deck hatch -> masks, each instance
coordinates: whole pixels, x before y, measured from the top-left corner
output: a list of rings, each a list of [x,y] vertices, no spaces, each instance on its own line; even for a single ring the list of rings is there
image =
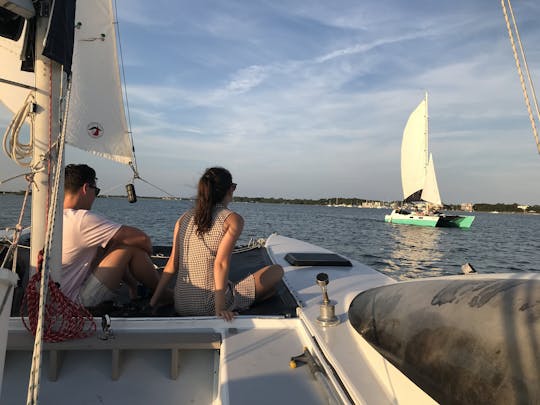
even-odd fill
[[[293,266],[348,266],[348,267],[352,266],[351,262],[347,259],[337,254],[333,253],[291,253],[286,253],[285,260]]]

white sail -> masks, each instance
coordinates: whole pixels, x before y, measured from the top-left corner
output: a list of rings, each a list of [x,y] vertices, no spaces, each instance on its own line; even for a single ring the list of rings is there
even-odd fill
[[[425,182],[423,188],[421,199],[430,203],[437,205],[442,205],[442,203],[438,187],[435,171],[432,154],[430,153],[428,165],[426,172]]]
[[[16,42],[12,40],[0,37],[0,78],[13,82],[32,87],[35,85],[34,73],[21,71],[21,53],[24,45],[25,33],[23,32],[20,39]],[[26,98],[32,90],[2,82],[0,82],[0,100],[13,114],[21,109]]]
[[[415,193],[418,193],[424,186],[425,180],[427,161],[427,96],[410,115],[404,130],[401,151],[401,170],[403,194],[403,198],[406,199]]]
[[[116,37],[113,21],[113,12],[110,0],[77,1],[75,21],[81,25],[75,31],[75,36],[72,72],[72,89],[66,140],[69,144],[101,156],[126,164],[133,161],[133,149],[125,115],[118,64]]]

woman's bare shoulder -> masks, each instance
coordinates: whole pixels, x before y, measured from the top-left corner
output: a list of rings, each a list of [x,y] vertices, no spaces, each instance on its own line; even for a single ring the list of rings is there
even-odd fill
[[[224,227],[227,228],[233,228],[242,230],[244,225],[244,220],[242,216],[237,213],[233,211],[230,215],[228,215],[224,223]]]

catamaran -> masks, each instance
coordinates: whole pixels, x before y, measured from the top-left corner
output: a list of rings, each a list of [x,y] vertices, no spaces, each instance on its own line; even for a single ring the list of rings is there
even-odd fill
[[[231,324],[214,317],[177,317],[166,309],[152,317],[141,303],[124,304],[120,297],[110,305],[92,309],[92,313],[63,300],[52,282],[47,281],[52,268],[60,265],[61,215],[57,215],[62,183],[63,140],[67,137],[66,128],[93,144],[117,134],[123,150],[132,151],[126,128],[112,132],[104,117],[77,111],[76,103],[88,108],[101,104],[119,102],[120,96],[87,101],[102,80],[95,76],[91,87],[76,83],[86,81],[85,64],[109,62],[108,73],[117,78],[113,11],[109,0],[78,1],[75,15],[75,1],[55,1],[49,15],[37,14],[31,1],[14,0],[0,3],[2,12],[15,21],[20,14],[36,25],[35,74],[13,70],[15,74],[1,84],[0,96],[22,106],[31,99],[21,116],[34,122],[36,136],[28,169],[32,188],[32,224],[30,250],[20,224],[6,235],[0,251],[0,389],[0,403],[55,404],[151,403],[236,404],[269,403],[417,404],[448,403],[537,403],[540,399],[538,357],[540,330],[540,274],[475,274],[399,282],[349,258],[305,242],[276,234],[234,251],[230,279],[242,278],[249,270],[273,263],[282,265],[286,273],[275,297],[240,314]],[[68,33],[75,27],[72,84],[65,86],[71,60],[50,51],[50,33],[69,47]],[[19,53],[7,44],[14,39],[0,42],[2,66],[18,64]],[[153,262],[162,269],[170,254],[170,247],[155,247]],[[45,246],[39,284],[35,281],[39,250]],[[118,153],[98,146],[87,147],[109,157]],[[102,109],[100,114],[123,112],[119,106]],[[115,78],[104,91],[120,89]],[[132,163],[131,151],[125,160]]]
[[[437,211],[442,205],[436,175],[433,158],[428,148],[429,135],[428,114],[428,95],[426,91],[425,97],[410,115],[404,130],[401,149],[401,174],[403,194],[403,203],[413,203],[413,209],[409,209],[405,206],[393,210],[389,215],[385,215],[385,221],[391,223],[435,227],[448,227],[469,228],[475,217],[471,216],[446,215]],[[425,205],[419,211],[417,202],[421,202]]]

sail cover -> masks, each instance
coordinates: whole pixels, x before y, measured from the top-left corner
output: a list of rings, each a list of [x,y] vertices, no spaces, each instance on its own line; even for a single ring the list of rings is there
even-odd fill
[[[428,165],[426,172],[425,183],[422,190],[421,199],[430,203],[437,205],[442,205],[442,203],[438,187],[435,171],[432,154],[430,153]]]
[[[66,141],[73,146],[122,163],[133,162],[133,149],[126,122],[118,63],[112,5],[110,0],[77,1],[75,38],[72,71],[72,89],[67,126]]]
[[[403,194],[404,200],[411,201],[418,201],[422,191],[425,182],[427,159],[427,129],[427,101],[425,98],[410,115],[404,130],[401,151],[401,170]]]
[[[71,71],[74,35],[73,31],[75,14],[75,0],[54,0],[50,15],[48,28],[45,40],[43,55],[63,65],[63,70],[69,75]]]

